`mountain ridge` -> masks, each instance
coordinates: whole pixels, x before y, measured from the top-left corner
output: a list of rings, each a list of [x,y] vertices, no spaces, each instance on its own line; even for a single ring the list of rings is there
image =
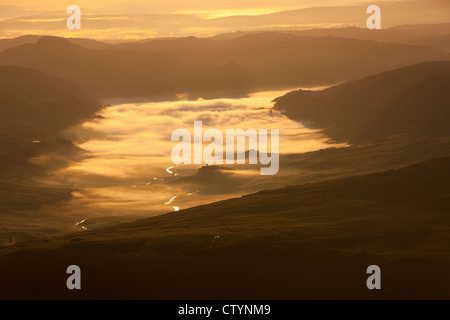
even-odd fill
[[[447,87],[450,82],[450,62],[446,61],[428,62],[405,67],[346,83],[317,92],[301,90],[291,92],[274,100],[276,109],[281,111],[291,118],[302,121],[312,127],[323,129],[326,134],[336,140],[354,143],[360,143],[383,138],[393,135],[403,133],[419,135],[449,135],[448,128],[441,120],[450,115],[450,107]],[[419,98],[411,99],[419,91],[424,95]]]

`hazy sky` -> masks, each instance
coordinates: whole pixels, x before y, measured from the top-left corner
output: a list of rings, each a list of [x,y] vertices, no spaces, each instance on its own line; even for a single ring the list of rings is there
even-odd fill
[[[243,31],[293,29],[299,30],[306,29],[344,27],[351,26],[364,27],[367,18],[366,7],[371,4],[381,5],[383,12],[383,28],[400,24],[431,23],[442,23],[450,21],[448,0],[382,0],[378,1],[358,0],[192,0],[132,0],[128,2],[100,0],[0,0],[0,38],[10,38],[28,34],[91,38],[107,40],[141,39],[155,37],[190,36],[210,36],[226,32]],[[74,4],[81,7],[82,17],[82,30],[68,30],[65,22],[68,17],[66,11],[67,7]],[[312,10],[281,15],[264,16],[264,14],[302,8],[323,7]],[[250,15],[254,17],[231,17],[238,15]],[[177,15],[159,15],[168,13]]]
[[[5,0],[1,0],[0,4],[6,4],[34,10],[57,10],[75,4],[86,8],[120,10],[123,12],[137,12],[144,13],[141,10],[145,9],[145,13],[163,13],[221,10],[229,12],[236,10],[238,14],[242,10],[246,13],[251,13],[250,8],[255,13],[259,13],[263,11],[274,12],[272,11],[300,8],[315,6],[334,5],[339,5],[355,3],[364,3],[368,0],[324,0],[320,1],[306,0],[192,0],[188,1],[184,0],[137,0],[124,2],[103,0],[42,0],[38,1],[32,0],[17,0],[13,1]]]

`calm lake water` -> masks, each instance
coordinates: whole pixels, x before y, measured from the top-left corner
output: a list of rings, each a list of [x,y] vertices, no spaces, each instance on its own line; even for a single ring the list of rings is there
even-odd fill
[[[84,123],[77,134],[86,140],[78,145],[91,153],[90,157],[63,170],[62,175],[78,188],[71,205],[81,208],[90,207],[97,214],[120,215],[126,212],[133,214],[154,215],[186,208],[192,206],[241,195],[244,192],[230,186],[235,183],[251,185],[250,181],[258,181],[255,187],[245,190],[258,191],[266,178],[259,176],[259,168],[250,168],[235,165],[222,173],[214,171],[208,178],[208,172],[199,175],[200,165],[174,166],[171,160],[172,148],[178,143],[170,141],[172,133],[175,129],[184,128],[193,133],[194,120],[203,120],[203,131],[212,128],[221,130],[230,129],[280,129],[280,155],[313,151],[329,147],[328,139],[318,132],[306,128],[302,125],[273,110],[273,99],[292,90],[259,92],[254,93],[244,98],[202,100],[190,101],[186,100],[140,103],[129,103],[114,105],[103,110],[97,119]],[[283,170],[283,165],[281,161],[279,176],[291,174]]]

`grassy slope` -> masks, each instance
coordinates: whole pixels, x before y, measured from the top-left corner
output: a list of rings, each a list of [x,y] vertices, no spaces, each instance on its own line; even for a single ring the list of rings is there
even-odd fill
[[[446,120],[449,116],[449,108],[450,62],[445,61],[418,64],[386,72],[355,81],[349,82],[321,91],[316,92],[300,90],[291,92],[282,97],[275,99],[275,108],[284,112],[287,116],[306,123],[313,127],[323,129],[325,133],[337,140],[357,144],[385,138],[398,134],[408,134],[412,136],[424,136],[437,137],[448,136],[450,132]]]
[[[228,298],[450,298],[449,214],[450,202],[450,158],[441,158],[393,171],[272,190],[111,228],[35,242],[2,249],[0,270],[1,298],[29,297],[40,298]],[[70,293],[65,287],[65,268],[72,264],[78,264],[83,269],[83,291]],[[382,267],[382,291],[374,292],[365,289],[365,270],[371,263]]]
[[[13,66],[0,66],[0,165],[2,169],[0,173],[0,212],[3,216],[10,209],[32,209],[41,204],[47,202],[51,203],[59,199],[66,199],[70,197],[70,190],[66,188],[57,189],[45,186],[34,179],[44,177],[48,168],[44,168],[30,161],[34,157],[47,152],[76,159],[81,151],[70,142],[59,138],[60,131],[88,119],[103,106],[100,103],[88,97],[77,87],[67,82],[30,69]]]

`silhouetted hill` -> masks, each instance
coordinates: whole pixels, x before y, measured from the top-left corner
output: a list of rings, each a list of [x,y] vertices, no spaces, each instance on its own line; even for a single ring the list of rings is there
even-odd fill
[[[431,62],[410,66],[387,72],[356,81],[350,82],[321,91],[316,92],[299,90],[291,92],[282,97],[275,99],[275,108],[282,111],[288,116],[303,122],[312,127],[324,129],[325,133],[337,140],[358,143],[381,139],[398,134],[405,134],[413,136],[426,136],[437,137],[450,135],[450,128],[446,121],[450,115],[450,93],[448,89],[450,85],[450,62]]]
[[[82,90],[66,81],[46,75],[44,73],[20,67],[10,66],[0,66],[0,101],[2,102],[0,106],[0,122],[4,125],[10,125],[16,122],[34,126],[38,128],[45,128],[55,132],[86,119],[99,110],[100,104],[87,96]]]
[[[450,53],[429,47],[379,43],[371,41],[329,37],[299,37],[292,34],[271,32],[247,35],[229,40],[200,39],[193,37],[169,39],[157,39],[143,42],[129,43],[103,49],[91,49],[83,48],[66,39],[53,37],[42,37],[34,44],[26,44],[5,50],[0,55],[0,63],[18,65],[33,68],[71,81],[83,88],[87,92],[98,97],[139,97],[164,95],[168,96],[183,93],[199,96],[208,97],[244,94],[252,90],[284,87],[332,84],[358,78],[414,63],[426,61],[450,59]]]
[[[436,60],[450,60],[450,54],[434,48],[422,46],[413,46],[390,43],[379,43],[370,41],[338,37],[297,36],[291,33],[273,32],[257,32],[226,40],[198,39],[193,37],[170,39],[159,39],[136,43],[119,45],[119,48],[138,48],[166,54],[170,54],[187,63],[197,63],[208,62],[216,64],[221,64],[231,61],[235,61],[258,76],[262,85],[266,87],[293,86],[302,86],[326,84],[333,84],[362,77],[415,63]],[[338,34],[340,29],[336,29]]]
[[[136,97],[187,93],[199,95],[222,94],[222,95],[248,92],[254,82],[250,73],[236,64],[225,63],[220,65],[215,65],[205,62],[189,65],[168,54],[154,53],[147,50],[133,49],[127,50],[105,49],[89,49],[83,48],[66,39],[54,37],[42,37],[34,44],[27,44],[6,50],[0,54],[0,63],[18,65],[33,68],[69,80],[78,85],[87,92],[97,97]]]
[[[84,48],[91,49],[105,49],[110,48],[113,46],[111,44],[104,42],[91,39],[77,38],[67,38],[69,41]]]
[[[69,190],[52,188],[33,180],[38,177],[43,177],[47,169],[29,160],[46,152],[59,153],[61,162],[64,156],[76,159],[76,154],[81,151],[69,141],[64,140],[59,137],[60,131],[90,118],[101,108],[101,104],[85,95],[80,89],[64,80],[52,77],[40,72],[16,66],[0,66],[0,163],[2,169],[0,173],[0,207],[3,213],[9,208],[20,209],[32,209],[35,204],[41,204],[70,196]]]
[[[0,52],[5,50],[11,48],[24,44],[35,44],[39,39],[43,37],[38,35],[27,35],[19,37],[10,39],[0,39]],[[67,40],[73,43],[85,48],[96,49],[102,49],[107,48],[112,46],[107,43],[91,39],[75,38],[68,38]]]
[[[1,283],[0,296],[5,299],[22,298],[42,298],[215,299],[303,299],[332,298],[363,299],[449,298],[450,260],[448,259],[450,222],[448,216],[450,201],[450,158],[440,158],[398,170],[267,191],[118,226],[5,248],[1,249],[0,279]],[[65,287],[66,267],[75,263],[82,268],[82,290],[69,291]],[[382,290],[369,291],[366,287],[366,268],[374,263],[382,269]]]
[[[406,40],[402,42],[404,43],[409,44],[419,44],[426,45],[441,49],[450,52],[450,33],[445,35],[432,36],[428,36],[414,37]]]
[[[0,39],[0,52],[6,49],[7,49],[18,46],[19,45],[31,43],[36,43],[37,41],[41,36],[35,35],[26,35],[20,37],[9,39]]]
[[[450,23],[443,24],[409,25],[403,25],[390,28],[385,28],[378,30],[370,30],[366,28],[351,27],[335,28],[325,28],[306,30],[279,30],[278,32],[295,35],[301,37],[341,37],[362,40],[370,40],[385,43],[396,43],[418,45],[425,45],[448,51],[449,45],[448,35],[450,32]],[[229,40],[253,34],[266,33],[267,30],[263,31],[244,32],[236,32],[217,35],[210,38],[216,40]]]

